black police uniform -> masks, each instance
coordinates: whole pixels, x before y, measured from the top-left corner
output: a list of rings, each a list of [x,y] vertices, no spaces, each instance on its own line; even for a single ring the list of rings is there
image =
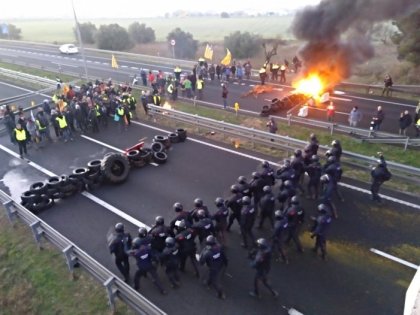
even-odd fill
[[[161,263],[165,266],[165,272],[168,278],[171,283],[173,288],[178,288],[179,286],[180,279],[179,275],[180,253],[178,246],[175,242],[174,246],[170,246],[166,245],[166,246],[162,252],[160,259]]]
[[[332,218],[330,214],[328,213],[323,213],[316,217],[314,221],[314,225],[312,229],[312,233],[311,238],[316,238],[315,242],[315,246],[313,250],[317,255],[319,248],[321,251],[321,257],[325,260],[327,252],[326,249],[326,233],[331,222],[332,222]]]
[[[253,232],[253,228],[256,216],[256,212],[253,204],[249,204],[251,205],[244,205],[241,210],[240,228],[243,241],[242,245],[244,248],[248,248],[248,237],[250,237],[253,244],[255,242],[255,238]]]
[[[130,233],[121,232],[117,232],[114,236],[109,246],[110,253],[115,256],[115,263],[118,269],[124,277],[126,283],[129,279],[129,269],[130,269],[128,256],[127,251],[131,248],[131,244],[132,240]]]
[[[195,236],[193,230],[189,228],[186,228],[178,233],[175,237],[176,241],[179,246],[180,254],[179,256],[180,260],[180,269],[183,273],[185,270],[185,266],[187,258],[189,258],[193,266],[195,274],[198,278],[199,272],[197,265],[196,255],[196,251]]]
[[[213,245],[207,245],[202,251],[200,255],[199,261],[201,265],[206,264],[209,270],[208,277],[206,281],[206,285],[214,287],[218,294],[218,298],[224,298],[224,293],[220,283],[220,279],[228,263],[228,261],[223,249],[218,243]]]
[[[258,249],[258,250],[251,264],[251,265],[256,271],[254,278],[254,291],[249,293],[254,296],[258,297],[260,296],[259,291],[259,282],[261,281],[264,285],[271,293],[273,296],[277,296],[278,294],[271,286],[268,282],[268,275],[271,268],[271,259],[272,255],[271,248],[268,247],[263,249]]]
[[[259,226],[257,226],[261,229],[266,219],[268,219],[270,223],[271,227],[274,227],[273,216],[275,204],[275,198],[272,192],[266,192],[262,197],[260,201],[260,210],[261,208]]]
[[[231,213],[229,217],[229,222],[227,227],[227,231],[230,231],[230,229],[235,219],[237,220],[240,225],[240,222],[241,212],[242,206],[241,201],[243,196],[242,194],[238,192],[231,195],[231,197],[226,201],[226,205],[231,211]]]
[[[277,250],[279,253],[283,261],[284,262],[288,263],[288,259],[287,257],[283,246],[284,242],[285,232],[287,232],[288,226],[288,219],[285,215],[281,217],[276,217],[274,225],[274,229],[272,237],[272,242],[273,250]]]
[[[292,205],[286,210],[286,214],[288,221],[288,236],[285,243],[289,243],[292,239],[295,244],[297,248],[298,252],[303,252],[303,249],[299,238],[300,226],[303,224],[304,220],[304,210],[301,206],[297,205]]]

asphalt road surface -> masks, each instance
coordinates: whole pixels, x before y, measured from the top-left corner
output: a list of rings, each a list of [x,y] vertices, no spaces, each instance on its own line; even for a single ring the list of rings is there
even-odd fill
[[[273,262],[270,280],[281,295],[275,300],[262,288],[263,296],[261,300],[256,300],[248,296],[248,291],[252,288],[253,272],[249,265],[246,251],[240,248],[239,228],[235,225],[230,235],[227,250],[229,265],[223,282],[228,298],[224,301],[217,300],[214,291],[209,290],[193,277],[191,268],[187,264],[187,273],[181,275],[182,285],[178,290],[170,290],[168,295],[162,297],[148,280],[142,280],[141,293],[169,314],[286,314],[285,308],[293,307],[305,314],[318,315],[355,314],[365,315],[401,314],[404,302],[404,294],[415,271],[397,263],[383,259],[370,252],[371,248],[393,253],[403,249],[419,248],[418,228],[420,221],[417,209],[387,200],[383,206],[372,205],[368,195],[353,187],[348,189],[341,187],[346,202],[338,204],[340,217],[332,223],[330,232],[328,261],[324,262],[313,256],[310,250],[313,244],[308,232],[310,224],[309,216],[315,214],[316,203],[301,198],[307,213],[307,220],[302,231],[305,253],[299,255],[292,244],[288,249],[290,265]],[[186,208],[190,208],[195,197],[200,196],[213,212],[213,201],[218,196],[227,197],[229,188],[239,175],[250,177],[250,173],[255,170],[264,156],[229,148],[217,144],[209,145],[209,140],[190,138],[184,143],[173,145],[166,164],[158,166],[149,165],[144,168],[131,170],[128,180],[120,186],[104,185],[92,193],[101,201],[95,202],[81,195],[60,202],[39,216],[119,276],[106,247],[106,233],[117,222],[122,221],[134,236],[137,230],[130,217],[152,226],[156,215],[163,215],[168,222],[173,216],[172,204],[176,201],[182,202]],[[107,152],[129,147],[145,136],[149,141],[157,134],[167,134],[170,130],[163,131],[147,122],[131,125],[128,132],[119,133],[116,125],[111,124],[99,133],[77,136],[74,142],[65,143],[55,142],[40,150],[30,149],[29,160],[35,164],[16,158],[17,148],[10,143],[7,137],[0,137],[0,187],[18,200],[20,195],[31,183],[47,177],[38,166],[56,174],[68,174],[76,167],[85,166],[89,160],[100,158]],[[126,221],[111,211],[108,205],[112,205],[129,216]],[[256,231],[257,236],[270,236],[267,225],[263,231]],[[165,287],[170,288],[164,274],[160,271]],[[417,265],[420,261],[420,257],[411,257]],[[135,265],[133,260],[130,274],[134,275]],[[404,199],[404,195],[396,194],[397,198]],[[418,198],[411,202],[420,204]]]
[[[363,119],[360,127],[369,128],[371,119],[376,112],[377,106],[381,105],[385,112],[386,117],[381,130],[398,134],[399,125],[398,120],[402,111],[407,110],[412,114],[417,102],[377,96],[346,92],[345,94],[336,95],[332,96],[336,107],[335,123],[348,124],[348,114],[353,106],[358,106],[362,113]],[[3,42],[0,51],[0,61],[25,63],[29,66],[41,67],[55,71],[61,69],[64,73],[68,72],[81,75],[84,73],[81,55],[65,56],[61,55],[55,47],[33,46],[27,44],[7,43]],[[141,68],[156,70],[160,70],[171,73],[173,68],[166,65],[160,65],[152,62],[148,62],[118,59],[120,69],[112,69],[110,63],[110,57],[89,52],[86,57],[89,75],[95,77],[103,79],[113,78],[114,80],[131,82],[134,73],[138,75]],[[260,95],[256,98],[252,96],[243,97],[258,81],[253,80],[249,81],[245,80],[241,82],[233,82],[228,84],[229,94],[228,102],[231,107],[235,102],[239,102],[241,109],[259,113],[263,105],[269,105],[273,98],[280,98],[290,92],[291,88],[287,85],[274,84],[273,92]],[[204,93],[204,101],[216,104],[222,105],[220,81],[206,81]],[[308,118],[312,118],[326,121],[326,113],[323,109],[311,111]],[[415,132],[412,126],[407,134],[413,136]],[[285,116],[287,111],[279,112],[279,116]]]
[[[26,94],[29,92],[33,92],[32,90],[28,89],[23,86],[19,86],[14,83],[8,82],[0,82],[0,101],[5,100],[5,102],[0,102],[0,106],[6,103],[10,105],[15,105],[16,109],[18,107],[26,108],[31,106],[31,102],[33,101],[37,104],[43,101],[48,95],[36,95],[34,94],[19,100],[10,102],[6,99]]]

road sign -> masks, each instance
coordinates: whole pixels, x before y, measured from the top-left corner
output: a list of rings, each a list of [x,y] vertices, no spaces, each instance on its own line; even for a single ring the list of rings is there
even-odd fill
[[[176,42],[175,39],[172,39],[170,42],[171,45],[174,46],[175,46]]]

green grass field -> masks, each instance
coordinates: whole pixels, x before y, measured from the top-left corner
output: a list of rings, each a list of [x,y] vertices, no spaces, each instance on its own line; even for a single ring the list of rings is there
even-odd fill
[[[268,38],[280,36],[283,38],[292,38],[289,28],[293,16],[286,16],[284,17],[250,17],[222,19],[218,17],[205,17],[165,18],[122,19],[118,20],[107,19],[101,20],[90,20],[98,27],[103,24],[107,24],[116,23],[124,27],[136,21],[143,23],[151,27],[155,30],[157,41],[165,41],[168,33],[175,28],[178,27],[193,34],[194,38],[200,41],[221,41],[227,35],[235,31],[247,31],[258,34]],[[74,20],[51,20],[20,20],[10,21],[22,30],[22,39],[28,41],[35,41],[52,43],[54,42],[61,43],[74,42],[75,38],[73,32]],[[88,21],[80,20],[81,23]]]

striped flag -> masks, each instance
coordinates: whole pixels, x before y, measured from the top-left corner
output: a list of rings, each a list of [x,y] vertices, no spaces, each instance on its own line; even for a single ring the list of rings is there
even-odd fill
[[[111,63],[111,67],[117,69],[119,68],[117,61],[114,55],[112,53]]]

